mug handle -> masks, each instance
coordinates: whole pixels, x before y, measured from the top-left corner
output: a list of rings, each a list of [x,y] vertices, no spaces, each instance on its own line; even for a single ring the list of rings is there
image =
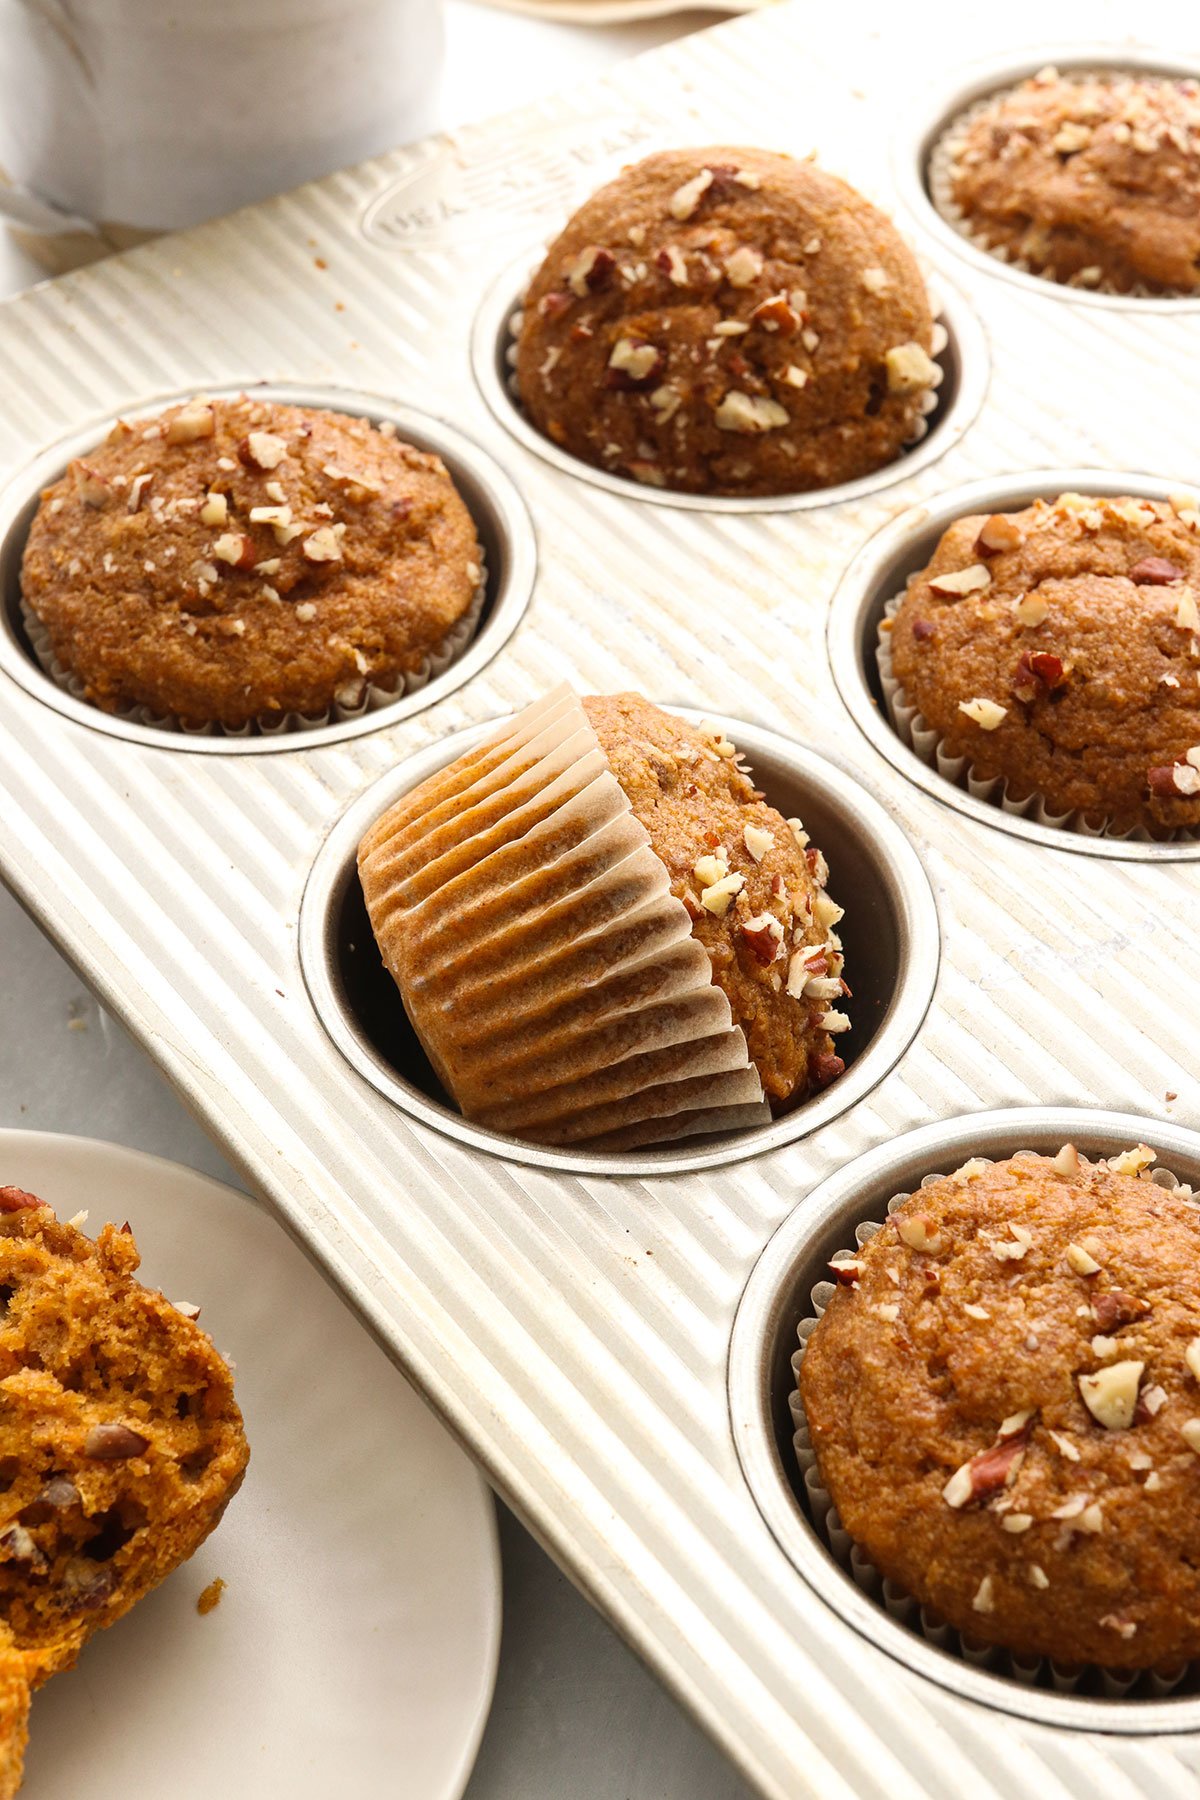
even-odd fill
[[[26,189],[0,180],[0,219],[36,235],[55,237],[81,232],[97,238],[100,234],[95,223],[60,209]]]

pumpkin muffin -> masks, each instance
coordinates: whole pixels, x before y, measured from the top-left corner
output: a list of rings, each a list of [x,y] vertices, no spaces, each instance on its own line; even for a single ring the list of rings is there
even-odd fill
[[[582,206],[552,245],[526,296],[516,356],[520,401],[540,432],[581,460],[653,486],[714,495],[772,495],[821,488],[862,476],[894,460],[917,435],[938,379],[930,305],[916,261],[890,221],[846,183],[806,162],[759,149],[710,148],[660,152],[627,169]]]
[[[72,1665],[86,1639],[115,1620],[198,1548],[217,1523],[244,1475],[248,1454],[228,1366],[193,1318],[135,1280],[139,1254],[129,1229],[106,1225],[94,1243],[33,1196],[13,1187],[0,1189],[0,1511],[0,1623],[21,1653],[31,1686]]]
[[[442,463],[360,418],[249,397],[191,400],[147,421],[116,423],[107,440],[45,491],[30,530],[22,570],[23,600],[47,633],[53,655],[92,703],[110,712],[140,707],[187,724],[234,729],[358,706],[371,685],[399,691],[468,615],[478,595],[482,556],[471,517]]]
[[[798,820],[786,820],[763,799],[720,727],[691,725],[634,694],[579,699],[564,689],[397,803],[364,837],[358,860],[368,913],[383,957],[434,1067],[466,1117],[543,1142],[589,1142],[622,1134],[671,1136],[701,1128],[695,1110],[724,1105],[719,1082],[736,1073],[740,1098],[783,1106],[842,1073],[833,1038],[848,1029],[838,908],[825,891],[828,869]]]
[[[839,1283],[801,1358],[801,1394],[819,1470],[847,1530],[882,1573],[973,1641],[1003,1646],[1018,1656],[1123,1670],[1172,1669],[1200,1655],[1200,1514],[1194,1502],[1200,1470],[1200,1216],[1188,1190],[1165,1190],[1142,1174],[1155,1156],[1146,1146],[1091,1164],[1068,1145],[1055,1158],[1026,1154],[993,1164],[976,1159],[907,1198],[858,1254],[831,1265]]]
[[[890,631],[891,662],[907,703],[917,707],[950,756],[965,756],[981,779],[1004,778],[1014,800],[1039,794],[1053,813],[1105,817],[1113,829],[1143,828],[1157,835],[1200,824],[1200,514],[1195,497],[1180,493],[1168,502],[1068,495],[1009,514],[966,516],[943,535],[928,566],[912,576]]]
[[[983,246],[1054,281],[1119,292],[1190,293],[1200,289],[1200,82],[1123,73],[1064,75],[1051,67],[976,108],[954,127],[935,156],[934,195],[953,211],[956,223]]]

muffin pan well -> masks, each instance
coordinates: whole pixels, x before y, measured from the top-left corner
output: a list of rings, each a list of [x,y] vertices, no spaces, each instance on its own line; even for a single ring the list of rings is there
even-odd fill
[[[392,421],[403,440],[441,457],[474,519],[485,559],[485,592],[478,625],[465,646],[449,665],[409,692],[331,723],[282,725],[266,732],[188,731],[137,717],[108,713],[85,700],[74,683],[56,680],[36,656],[22,611],[20,573],[26,538],[42,490],[59,477],[69,463],[103,441],[117,416],[132,421],[151,416],[189,396],[194,388],[139,399],[55,442],[16,471],[0,489],[0,668],[43,702],[73,721],[127,740],[166,748],[222,754],[257,753],[336,741],[413,716],[469,679],[500,650],[520,621],[532,592],[536,563],[535,539],[529,514],[508,475],[478,446],[449,423],[377,396],[326,385],[250,383],[209,385],[207,393],[226,396],[248,390],[269,400]]]
[[[962,437],[976,417],[988,383],[987,340],[976,313],[959,291],[941,279],[931,285],[936,309],[936,359],[943,372],[942,382],[928,395],[932,406],[921,422],[922,434],[893,462],[855,481],[793,494],[762,496],[701,495],[646,485],[589,464],[558,447],[532,424],[521,405],[513,364],[515,344],[514,321],[519,317],[523,290],[538,259],[530,252],[497,276],[475,316],[470,353],[478,387],[496,419],[519,442],[560,471],[625,498],[700,512],[746,514],[804,511],[858,500],[912,476],[938,459]]]
[[[923,229],[944,246],[970,262],[978,272],[1011,281],[1042,297],[1056,297],[1087,308],[1133,309],[1139,312],[1195,312],[1200,310],[1200,294],[1178,296],[1117,294],[1064,284],[1011,263],[975,243],[940,212],[931,195],[930,164],[932,154],[943,134],[978,103],[1012,88],[1050,65],[1066,76],[1096,72],[1200,79],[1200,61],[1177,58],[1131,41],[1119,46],[1077,42],[1046,45],[1032,58],[1007,55],[963,67],[933,97],[924,89],[904,107],[892,143],[893,176],[903,201]]]
[[[1046,1724],[1137,1735],[1200,1729],[1200,1669],[1191,1667],[1166,1698],[1149,1673],[1128,1683],[1105,1683],[1097,1671],[1055,1674],[1045,1664],[1027,1683],[993,1671],[1006,1660],[1000,1652],[973,1656],[958,1648],[940,1648],[886,1604],[879,1579],[859,1554],[839,1561],[818,1527],[793,1444],[797,1325],[813,1315],[812,1289],[827,1278],[827,1263],[836,1252],[854,1247],[859,1226],[885,1219],[891,1197],[917,1189],[926,1175],[951,1172],[973,1155],[999,1160],[1025,1150],[1054,1155],[1068,1141],[1093,1160],[1144,1141],[1159,1152],[1158,1179],[1200,1185],[1200,1134],[1125,1113],[1065,1108],[1017,1108],[954,1119],[916,1130],[848,1164],[810,1193],[772,1239],[746,1285],[732,1335],[729,1368],[730,1413],[743,1472],[766,1521],[786,1554],[817,1594],[860,1634],[911,1669],[967,1699]]]
[[[853,997],[845,1004],[854,1024],[838,1045],[847,1069],[831,1086],[761,1126],[629,1152],[547,1148],[472,1125],[454,1109],[432,1071],[374,942],[354,861],[361,836],[387,807],[495,728],[458,734],[405,762],[362,795],[329,835],[314,864],[300,913],[299,953],[312,1002],[338,1048],[378,1091],[409,1115],[473,1147],[537,1166],[613,1175],[664,1174],[734,1162],[810,1134],[849,1108],[883,1078],[911,1042],[931,1002],[939,960],[938,918],[928,880],[912,847],[873,798],[826,759],[771,732],[734,720],[723,720],[725,731],[745,754],[757,782],[784,816],[799,816],[830,865],[829,891],[846,910],[839,925]]]
[[[1137,860],[1192,860],[1200,858],[1200,833],[1182,832],[1164,840],[1060,827],[1037,820],[1032,803],[1018,812],[996,799],[980,797],[966,769],[956,781],[922,758],[891,724],[882,692],[877,657],[879,627],[889,603],[903,595],[908,578],[927,564],[940,538],[953,521],[968,514],[1019,510],[1039,498],[1051,500],[1066,492],[1161,499],[1184,483],[1131,472],[1077,468],[1040,470],[981,481],[937,495],[936,500],[901,515],[867,543],[845,573],[829,611],[829,652],[835,680],[847,707],[873,746],[907,779],[966,816],[1031,841],[1086,854]]]
[[[480,472],[479,504],[493,508],[493,620],[435,689],[327,732],[215,745],[117,722],[68,700],[31,666],[11,623],[0,631],[0,874],[147,1049],[229,1155],[581,1585],[770,1800],[853,1792],[856,1800],[1019,1800],[1191,1792],[1200,1766],[1200,1728],[1178,1696],[1134,1739],[1073,1702],[1056,1721],[968,1699],[947,1657],[892,1635],[869,1600],[864,1632],[834,1603],[836,1571],[806,1579],[775,1536],[742,1473],[730,1417],[729,1346],[739,1298],[772,1235],[863,1154],[889,1170],[900,1134],[941,1121],[1020,1105],[1121,1108],[1181,1168],[1183,1125],[1200,1128],[1194,1028],[1200,984],[1195,846],[1088,840],[1008,818],[908,762],[876,705],[863,652],[871,616],[953,510],[1058,485],[1141,489],[1130,469],[1200,487],[1191,422],[1200,412],[1200,314],[1179,305],[1097,303],[966,256],[914,206],[916,253],[932,262],[961,371],[946,423],[861,492],[735,510],[614,487],[520,436],[496,351],[529,259],[482,304],[492,271],[633,156],[670,143],[760,143],[820,158],[897,215],[887,150],[899,105],[939,118],[928,69],[964,67],[994,45],[997,21],[962,7],[900,30],[884,0],[816,11],[796,0],[676,42],[583,92],[391,157],[46,285],[0,307],[0,466],[20,472],[5,504],[6,590],[45,445],[51,472],[135,394],[237,388],[253,373],[294,384],[286,393],[349,404],[336,385],[407,398],[411,435]],[[478,1140],[429,1088],[354,908],[353,853],[363,826],[463,740],[565,681],[582,693],[632,689],[726,719],[773,800],[802,814],[833,865],[832,893],[849,909],[855,868],[878,902],[846,943],[858,1061],[815,1103],[736,1143],[684,1144],[611,1165]],[[1131,21],[1117,0],[1059,0],[1057,28],[1090,55],[1098,35],[1125,61]],[[1044,58],[1045,0],[1007,0],[1001,23],[1016,71]],[[1142,0],[1137,28],[1170,39],[1178,9]],[[535,558],[526,504],[537,526],[539,585],[518,632]],[[388,234],[360,228],[387,203]]]

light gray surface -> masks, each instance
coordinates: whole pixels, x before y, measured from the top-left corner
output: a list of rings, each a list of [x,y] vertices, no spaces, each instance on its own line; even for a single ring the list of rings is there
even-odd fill
[[[499,1509],[505,1592],[504,1630],[496,1700],[466,1800],[743,1800],[751,1792],[502,1505]],[[125,1030],[102,1010],[73,971],[5,890],[0,891],[0,1124],[99,1137],[177,1160],[241,1188],[241,1181]]]

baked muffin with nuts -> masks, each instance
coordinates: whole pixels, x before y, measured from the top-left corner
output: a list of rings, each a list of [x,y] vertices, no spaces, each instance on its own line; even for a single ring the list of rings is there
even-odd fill
[[[1092,1163],[1068,1145],[1056,1157],[1022,1154],[995,1164],[976,1159],[907,1197],[857,1255],[835,1258],[836,1291],[808,1341],[801,1364],[801,1397],[820,1473],[847,1530],[882,1573],[973,1641],[1003,1646],[1018,1656],[1126,1670],[1174,1668],[1200,1654],[1200,1515],[1194,1501],[1200,1470],[1200,1213],[1189,1189],[1166,1190],[1146,1176],[1155,1153],[1144,1146]]]
[[[1157,835],[1200,824],[1200,509],[1194,496],[1181,492],[1167,501],[1064,495],[1009,514],[962,517],[946,531],[927,566],[911,577],[890,631],[889,652],[906,701],[918,708],[948,754],[967,758],[981,779],[1004,778],[1012,799],[1040,795],[1051,812],[1107,819],[1113,830],[1145,829]]]
[[[797,819],[787,820],[759,792],[720,727],[693,725],[632,694],[581,699],[563,688],[393,805],[367,834],[359,851],[360,876],[375,939],[442,1085],[466,1116],[497,1130],[549,1143],[631,1143],[754,1122],[837,1078],[844,1066],[835,1046],[848,1028],[838,907],[826,892],[827,865]]]
[[[371,688],[395,693],[452,639],[478,599],[482,558],[472,518],[440,459],[399,441],[387,424],[245,395],[231,399],[193,399],[152,419],[117,423],[105,441],[44,492],[29,533],[22,569],[22,599],[45,632],[53,657],[91,703],[111,712],[137,708],[193,726],[240,728],[357,707]]]
[[[521,403],[540,432],[583,461],[653,486],[694,493],[765,496],[821,488],[862,476],[894,460],[919,433],[941,371],[932,359],[934,324],[917,262],[890,221],[847,184],[804,160],[753,149],[712,148],[658,153],[627,169],[582,206],[551,247],[525,298],[516,362]]]
[[[195,1320],[195,1307],[179,1308],[135,1280],[139,1254],[129,1229],[106,1225],[93,1243],[74,1224],[60,1223],[47,1204],[15,1187],[0,1188],[0,1478],[0,1625],[10,1634],[32,1687],[73,1664],[86,1639],[118,1618],[198,1547],[216,1525],[244,1475],[248,1453],[229,1368]]]
[[[986,248],[1047,278],[1081,287],[1119,292],[1190,293],[1200,289],[1200,82],[1129,73],[1062,74],[1050,68],[979,105],[952,127],[933,157],[933,194],[958,227]]]

